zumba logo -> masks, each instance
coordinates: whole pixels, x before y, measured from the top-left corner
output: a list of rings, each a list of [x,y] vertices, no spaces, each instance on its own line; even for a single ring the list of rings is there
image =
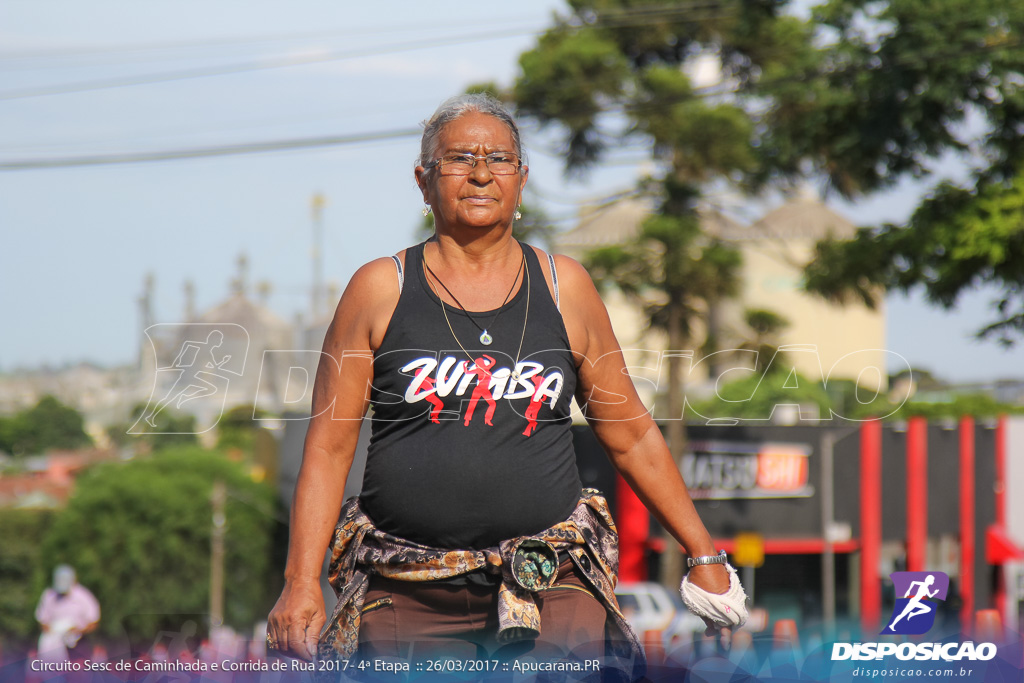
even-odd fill
[[[896,599],[891,621],[880,634],[918,635],[926,633],[934,624],[937,607],[937,603],[925,601],[945,600],[948,592],[949,584],[948,575],[942,572],[895,572],[890,575],[894,584]]]

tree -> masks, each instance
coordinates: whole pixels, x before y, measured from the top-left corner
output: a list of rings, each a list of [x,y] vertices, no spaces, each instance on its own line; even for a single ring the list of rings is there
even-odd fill
[[[142,418],[148,408],[147,403],[137,403],[132,409],[129,421],[110,425],[106,431],[109,439],[116,447],[132,445],[145,452],[154,452],[162,450],[198,445],[194,416],[165,409],[161,414],[161,423],[158,431],[151,431],[151,427]]]
[[[37,601],[49,579],[49,575],[43,576],[40,569],[44,563],[44,556],[39,542],[51,525],[55,514],[52,510],[20,509],[0,509],[0,526],[3,530],[3,541],[0,545],[0,640],[6,645],[20,644],[27,646],[38,633],[38,625],[33,617]]]
[[[652,325],[665,329],[670,350],[692,348],[698,322],[719,299],[733,292],[740,259],[737,250],[702,232],[699,213],[703,189],[714,184],[747,184],[772,175],[762,169],[775,163],[758,152],[758,109],[743,98],[755,94],[756,73],[810,49],[812,34],[799,19],[778,14],[782,4],[771,0],[726,0],[693,7],[665,1],[636,4],[627,0],[570,0],[570,15],[556,17],[555,23],[520,60],[522,73],[511,92],[521,111],[543,126],[559,128],[568,173],[580,173],[597,162],[609,146],[630,138],[648,146],[663,168],[661,179],[648,185],[658,200],[657,212],[644,223],[635,241],[593,252],[585,262],[599,285],[614,283],[628,295],[643,302]],[[681,358],[672,356],[668,368],[668,443],[674,459],[681,464],[685,439]],[[698,55],[715,55],[732,90],[713,97],[695,88],[682,68]],[[675,587],[683,571],[676,545],[670,542],[663,558],[663,582]]]
[[[785,0],[715,0],[697,5],[663,1],[570,0],[569,8],[520,60],[522,74],[511,91],[522,112],[559,131],[568,173],[580,173],[599,161],[609,148],[622,143],[647,145],[661,165],[658,218],[681,233],[672,248],[688,252],[676,261],[703,261],[706,248],[724,249],[694,227],[705,190],[732,185],[754,193],[770,187],[786,189],[803,178],[823,179],[827,189],[850,199],[892,186],[903,177],[928,175],[932,161],[947,152],[978,152],[985,161],[972,197],[989,197],[999,187],[1008,192],[996,227],[988,218],[986,206],[954,192],[941,193],[939,205],[923,204],[921,219],[937,220],[944,209],[975,205],[954,228],[974,225],[975,235],[959,253],[953,275],[944,278],[942,266],[931,265],[936,254],[946,264],[945,232],[932,232],[934,239],[899,249],[900,241],[874,232],[845,247],[823,246],[818,268],[807,273],[811,289],[835,296],[851,290],[867,300],[873,285],[892,283],[886,273],[898,273],[897,282],[932,283],[938,270],[939,300],[982,278],[1003,285],[1002,315],[992,333],[1022,326],[1019,230],[1011,192],[1024,146],[1023,5],[1002,0],[831,0],[816,8],[808,20],[784,14]],[[695,88],[683,71],[697,56],[717,59],[722,77],[717,86]],[[662,290],[672,323],[684,331],[685,303]],[[621,266],[609,276],[622,279],[638,266],[622,256],[604,255]],[[985,132],[967,139],[973,117],[984,122]],[[686,296],[712,304],[706,292],[692,286]],[[682,453],[678,433],[669,439],[676,458]],[[998,252],[1008,238],[1015,252]],[[680,388],[671,378],[670,392]]]
[[[747,309],[744,313],[745,323],[752,333],[753,337],[740,345],[740,349],[746,351],[752,351],[756,352],[755,370],[761,374],[765,371],[779,352],[779,334],[789,325],[789,321],[783,316],[769,310],[761,309]]]
[[[5,450],[15,455],[28,455],[39,454],[52,449],[73,449],[91,446],[92,440],[84,429],[84,419],[78,411],[61,403],[57,398],[47,395],[40,399],[34,407],[24,410],[0,424],[0,450]]]
[[[726,384],[714,398],[694,403],[693,412],[707,419],[734,419],[766,422],[773,418],[777,405],[797,405],[802,408],[813,407],[819,416],[826,419],[830,416],[831,405],[829,397],[820,381],[814,381],[796,373],[789,374],[788,366],[771,366],[766,373],[756,371],[741,379]]]
[[[907,291],[922,287],[929,301],[946,309],[954,308],[959,296],[982,285],[994,286],[1001,292],[994,305],[995,318],[977,332],[979,338],[994,337],[1007,346],[1024,336],[1024,173],[1002,180],[990,177],[978,180],[974,189],[970,191],[945,182],[925,199],[904,225],[887,223],[875,228],[860,228],[852,240],[822,242],[816,248],[816,258],[806,269],[807,288],[839,303],[856,298],[871,306],[878,305],[881,289]]]
[[[817,10],[818,18],[836,33],[828,52],[831,69],[813,75],[814,91],[827,98],[828,105],[801,108],[795,96],[781,125],[808,131],[795,152],[813,147],[825,150],[833,186],[847,196],[895,183],[904,174],[925,178],[936,174],[928,161],[946,153],[957,153],[975,169],[966,187],[940,181],[906,222],[863,227],[851,241],[822,243],[807,271],[807,289],[838,301],[858,299],[872,306],[879,300],[881,287],[906,291],[921,287],[931,302],[950,309],[962,293],[985,283],[999,289],[992,321],[977,333],[1010,344],[1024,335],[1024,175],[1020,160],[1024,151],[1024,5],[993,0],[948,0],[944,2],[833,0]],[[821,117],[842,125],[815,126],[812,117]],[[850,150],[856,163],[841,165]]]
[[[217,448],[222,450],[237,449],[250,455],[253,453],[256,436],[257,432],[262,429],[260,420],[266,419],[269,415],[263,410],[251,404],[236,406],[226,411],[217,425],[218,433]]]
[[[281,584],[271,566],[271,542],[280,521],[272,487],[253,482],[242,466],[213,451],[186,448],[166,451],[129,462],[98,465],[80,477],[66,508],[59,512],[42,544],[46,565],[38,569],[45,577],[57,564],[68,563],[76,568],[80,581],[94,592],[102,606],[101,632],[110,637],[126,634],[135,641],[152,643],[158,631],[180,628],[178,614],[208,614],[210,577],[211,495],[214,480],[223,480],[228,490],[225,572],[226,579],[225,622],[237,629],[247,629],[268,613]]]
[[[1024,414],[1024,406],[1001,403],[989,395],[978,393],[956,394],[948,391],[945,400],[911,400],[904,404],[892,417],[896,419],[905,419],[911,416],[921,416],[930,420],[951,419],[965,416],[982,417],[996,417],[1006,414]]]

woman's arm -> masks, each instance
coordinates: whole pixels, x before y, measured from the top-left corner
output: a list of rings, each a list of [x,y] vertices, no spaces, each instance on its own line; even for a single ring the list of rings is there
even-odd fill
[[[579,367],[577,400],[595,434],[607,453],[612,463],[666,530],[693,556],[716,555],[711,538],[695,509],[678,468],[672,459],[664,438],[637,394],[628,372],[605,307],[589,275],[580,264],[566,257],[555,257],[561,283],[562,310],[571,345]],[[691,582],[713,593],[724,593],[729,587],[729,574],[722,564],[695,566],[689,573]]]
[[[327,333],[314,384],[311,418],[291,510],[289,546],[284,589],[268,619],[268,634],[282,653],[308,660],[315,656],[318,639],[326,619],[320,583],[324,555],[340,513],[346,480],[352,463],[362,421],[369,404],[369,392],[372,379],[372,351],[378,347],[399,296],[394,264],[391,259],[380,259],[364,266],[354,275],[342,297]]]

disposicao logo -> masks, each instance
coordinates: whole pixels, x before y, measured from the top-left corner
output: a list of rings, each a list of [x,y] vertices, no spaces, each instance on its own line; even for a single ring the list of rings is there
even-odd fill
[[[937,601],[946,599],[949,587],[949,576],[942,572],[933,571],[929,572],[895,572],[890,575],[894,585],[896,601],[891,617],[880,635],[922,635],[934,626],[937,608]],[[914,642],[834,643],[831,660],[877,660],[893,655],[902,660],[935,661],[990,660],[997,654],[997,646],[992,643],[975,643],[968,641],[963,643],[951,642],[942,643]]]
[[[946,573],[936,572],[895,572],[890,575],[894,585],[896,600],[891,620],[880,634],[921,635],[931,629],[934,624],[937,608],[937,604],[927,600],[945,600],[949,589],[949,578]]]

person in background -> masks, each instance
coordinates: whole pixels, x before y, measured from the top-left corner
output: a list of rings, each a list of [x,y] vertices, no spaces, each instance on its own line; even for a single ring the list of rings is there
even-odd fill
[[[75,570],[71,566],[62,564],[55,568],[53,575],[53,585],[44,590],[35,613],[36,620],[40,623],[42,631],[38,645],[39,658],[49,661],[67,661],[75,658],[75,649],[83,635],[97,629],[100,617],[100,606],[93,593],[77,582]]]

